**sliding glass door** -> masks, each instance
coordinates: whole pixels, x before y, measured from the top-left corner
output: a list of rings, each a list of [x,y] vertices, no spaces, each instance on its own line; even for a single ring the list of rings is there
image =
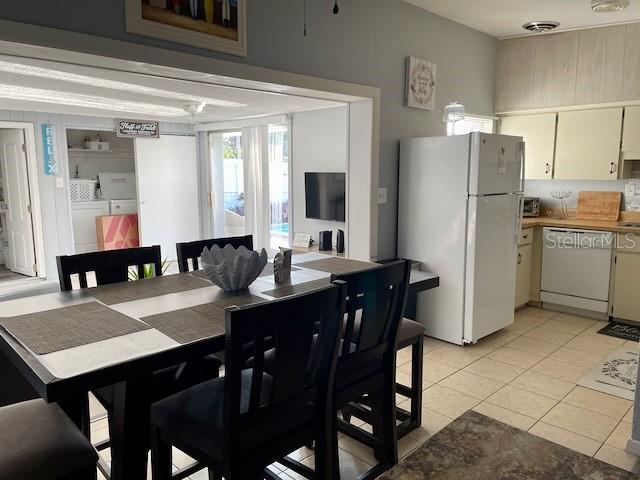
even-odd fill
[[[232,131],[212,132],[209,137],[212,163],[212,193],[211,204],[213,212],[213,232],[215,237],[220,237],[253,234],[255,248],[266,248],[272,252],[281,247],[290,246],[289,227],[289,128],[287,124],[275,124],[247,127]]]

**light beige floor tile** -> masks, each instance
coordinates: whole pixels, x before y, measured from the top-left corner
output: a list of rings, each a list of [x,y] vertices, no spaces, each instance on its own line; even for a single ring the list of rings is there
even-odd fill
[[[172,463],[180,469],[187,467],[193,464],[195,461],[190,457],[178,449],[173,446],[172,453]]]
[[[632,423],[633,422],[634,406],[632,406],[621,421],[628,423]]]
[[[543,309],[535,307],[528,306],[518,310],[518,313],[536,316],[541,318],[550,319],[557,316],[559,312],[548,310]]]
[[[631,437],[632,428],[632,424],[625,422],[621,422],[614,430],[604,443],[608,445],[624,450],[626,447],[628,441]]]
[[[544,356],[548,355],[559,348],[557,345],[529,337],[521,336],[506,344],[505,347],[520,350],[526,352]]]
[[[548,319],[539,316],[524,312],[518,311],[515,315],[514,321],[514,325],[519,326],[528,330],[532,328],[536,327],[547,321]]]
[[[632,404],[631,401],[618,397],[579,386],[577,386],[561,401],[603,415],[611,417],[619,421],[625,416]]]
[[[526,332],[523,336],[525,337],[532,338],[556,345],[561,346],[565,344],[573,338],[575,334],[562,332],[546,327],[543,325]]]
[[[575,387],[574,383],[537,373],[533,371],[529,370],[511,382],[511,385],[558,400],[563,398]]]
[[[618,422],[613,418],[598,414],[585,409],[573,406],[566,403],[559,403],[546,415],[542,419],[544,422],[603,443],[617,425]]]
[[[509,385],[507,385],[487,399],[486,402],[499,406],[534,419],[539,419],[552,409],[557,402],[553,399]]]
[[[450,418],[455,419],[479,403],[479,400],[475,398],[437,384],[429,388],[423,392],[423,407],[437,412]]]
[[[546,322],[541,325],[546,328],[570,334],[577,335],[588,329],[595,322],[584,319],[580,321],[570,321],[561,319],[557,317]]]
[[[626,347],[629,347],[639,349],[640,347],[640,343],[636,341],[632,341],[630,339],[629,341],[625,341],[623,345]],[[606,338],[610,338],[612,337],[608,337]]]
[[[548,359],[585,367],[591,368],[603,360],[607,356],[596,352],[589,352],[571,349],[566,346],[563,346],[548,356]]]
[[[609,445],[603,445],[593,458],[597,459],[618,467],[636,474],[640,473],[640,461],[638,457],[627,452],[613,447]]]
[[[399,459],[403,459],[411,453],[417,448],[421,446],[423,442],[420,442],[416,439],[410,435],[406,435],[397,442],[398,454]]]
[[[396,352],[396,366],[399,366],[409,362],[411,362],[412,356],[412,351],[411,347],[406,347]]]
[[[591,336],[584,336],[581,334],[568,342],[564,347],[600,355],[604,358],[605,357],[619,346],[613,343],[603,342],[592,339]]]
[[[522,334],[519,332],[510,332],[503,329],[499,331],[485,337],[480,341],[485,344],[489,344],[493,345],[497,347],[502,346],[512,340],[520,336]]]
[[[536,435],[563,446],[579,452],[592,457],[598,450],[602,444],[598,441],[588,438],[541,421],[532,427],[529,432]]]
[[[443,428],[453,421],[451,418],[429,409],[423,407],[422,412],[422,419],[421,426],[409,433],[408,435],[418,442],[423,443]]]
[[[487,355],[488,358],[525,369],[531,368],[534,365],[544,359],[544,356],[518,350],[504,346],[499,349],[494,351]]]
[[[524,372],[525,370],[518,367],[485,357],[480,359],[466,367],[464,370],[465,371],[485,377],[502,383],[508,383]]]
[[[596,326],[599,322],[599,320],[589,317],[577,315],[566,313],[560,313],[553,319],[555,320],[564,321],[562,322],[578,325],[588,324],[590,326],[587,328]]]
[[[535,424],[536,420],[526,416],[487,402],[483,402],[472,409],[482,414],[512,426],[526,431]]]
[[[96,444],[105,440],[109,439],[109,427],[107,418],[100,418],[102,419],[92,421],[90,425],[91,439],[92,443]]]
[[[425,336],[424,338],[423,349],[424,353],[430,352],[436,349],[446,346],[451,344],[444,341],[430,337]]]
[[[548,357],[531,368],[532,371],[570,382],[575,384],[590,368],[568,363],[553,359]]]
[[[425,359],[432,359],[459,369],[463,368],[484,355],[484,353],[476,351],[459,346],[446,346],[425,354]]]
[[[596,329],[588,329],[580,334],[575,338],[582,338],[587,339],[601,343],[616,346],[621,346],[625,344],[625,340],[598,333],[597,332],[600,328]],[[637,348],[637,343],[634,342],[636,346]],[[600,327],[600,325],[597,326]]]
[[[436,383],[459,370],[459,368],[448,365],[432,359],[425,358],[423,365],[423,379],[431,383]]]
[[[504,384],[497,381],[461,370],[441,381],[439,384],[446,387],[482,400],[491,395],[504,386]]]
[[[104,417],[106,417],[107,413],[105,409],[95,397],[92,393],[89,393],[89,400],[90,416],[91,420],[95,420]]]
[[[339,447],[345,451],[370,465],[374,465],[378,463],[373,454],[373,450],[367,446],[345,435],[338,440]],[[313,456],[306,458],[307,461],[309,458],[313,459]]]
[[[339,450],[340,478],[357,478],[371,469],[373,464],[367,462],[341,447]],[[278,474],[283,480],[289,478],[296,480],[306,480],[305,478],[287,468],[283,474]],[[358,449],[354,447],[360,453],[369,458],[373,459],[374,464],[378,463],[373,456],[372,449],[359,444],[363,449]],[[313,468],[315,464],[315,460],[313,454],[300,462],[309,467]],[[350,439],[349,446],[350,447],[359,443],[354,440]]]

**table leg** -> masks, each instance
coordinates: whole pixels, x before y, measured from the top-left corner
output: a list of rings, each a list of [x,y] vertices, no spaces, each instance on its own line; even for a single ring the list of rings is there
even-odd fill
[[[114,410],[112,417],[112,423],[111,454],[112,458],[111,473],[111,480],[146,480],[149,445],[149,412],[150,406],[149,397],[151,376],[145,376],[119,383],[115,387]]]

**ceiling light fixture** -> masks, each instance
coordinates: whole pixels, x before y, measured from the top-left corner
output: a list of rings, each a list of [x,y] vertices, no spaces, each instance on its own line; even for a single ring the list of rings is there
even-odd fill
[[[627,8],[630,4],[630,0],[591,0],[591,9],[595,12],[600,13],[604,13],[619,12]]]
[[[0,60],[0,72],[57,80],[97,87],[130,92],[164,98],[169,98],[191,102],[205,103],[222,107],[243,107],[248,106],[245,104],[213,98],[195,96],[183,93],[136,84],[112,80],[105,79],[29,65],[10,62]]]
[[[194,102],[190,103],[188,103],[184,105],[184,111],[191,115],[193,118],[197,114],[202,113],[206,104],[203,102],[200,103]]]
[[[65,105],[95,109],[145,115],[167,117],[185,117],[185,111],[180,108],[148,103],[121,100],[112,98],[87,95],[43,89],[10,85],[0,84],[0,98],[15,100]]]
[[[561,23],[554,21],[532,21],[525,24],[521,26],[526,30],[536,33],[541,33],[549,31],[554,29],[558,27]]]

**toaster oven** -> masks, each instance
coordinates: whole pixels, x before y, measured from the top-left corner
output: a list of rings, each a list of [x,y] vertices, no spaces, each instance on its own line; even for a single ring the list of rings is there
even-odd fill
[[[540,198],[536,197],[524,197],[523,216],[526,217],[538,217],[540,214]]]

